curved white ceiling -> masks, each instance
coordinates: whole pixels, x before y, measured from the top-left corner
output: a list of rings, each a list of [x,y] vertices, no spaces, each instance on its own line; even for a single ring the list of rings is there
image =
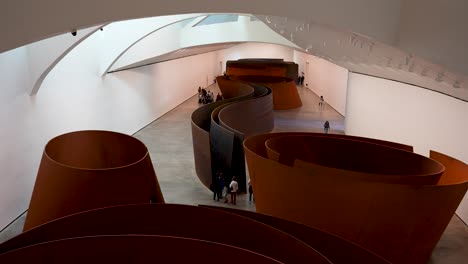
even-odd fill
[[[1,52],[52,36],[95,25],[138,18],[191,13],[251,13],[284,16],[301,19],[306,19],[358,32],[389,43],[394,43],[396,39],[401,0],[290,0],[286,2],[281,0],[229,1],[207,0],[200,1],[186,0],[169,1],[165,0],[102,0],[98,1],[90,0],[4,0],[0,12],[0,35],[2,39],[0,47]]]
[[[298,46],[281,36],[272,30],[262,22],[251,16],[245,15],[217,14],[215,15],[202,15],[194,18],[180,20],[160,27],[141,38],[137,40],[120,54],[113,63],[108,72],[113,72],[144,65],[151,64],[151,57],[155,57],[155,62],[160,61],[159,57],[177,50],[181,52],[186,49],[190,49],[190,53],[194,51],[191,47],[213,46],[215,44],[250,42],[262,42],[283,45],[300,49]],[[204,20],[214,16],[221,18],[232,16],[237,19],[226,23],[221,21],[207,25],[201,25]],[[201,51],[204,49],[197,49]]]
[[[113,30],[117,32],[115,32],[121,40],[125,39],[126,47],[119,52],[114,58],[104,72],[104,74],[115,70],[120,67],[118,63],[126,58],[121,59],[136,45],[141,44],[142,40],[148,39],[148,37],[153,36],[158,32],[162,30],[167,28],[172,25],[179,25],[185,22],[200,18],[206,17],[206,14],[187,14],[189,15],[184,15],[164,16],[165,20],[160,21],[155,25],[150,25],[146,24],[147,30],[146,34],[140,34],[137,38],[133,37],[130,37],[122,32],[120,27]],[[127,24],[133,20],[129,21],[125,21],[118,23],[123,26],[124,26],[130,30],[136,26]],[[144,22],[148,19],[138,19],[142,22]],[[149,56],[147,53],[143,56]],[[175,46],[174,49],[178,49]],[[133,54],[134,56],[137,54]]]

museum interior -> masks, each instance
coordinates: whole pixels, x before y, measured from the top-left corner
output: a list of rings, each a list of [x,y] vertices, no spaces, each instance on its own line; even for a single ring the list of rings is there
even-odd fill
[[[23,0],[3,2],[0,11],[0,122],[0,263],[223,263],[354,263],[439,264],[468,263],[468,65],[467,0],[292,0],[214,1],[112,0],[90,1]]]

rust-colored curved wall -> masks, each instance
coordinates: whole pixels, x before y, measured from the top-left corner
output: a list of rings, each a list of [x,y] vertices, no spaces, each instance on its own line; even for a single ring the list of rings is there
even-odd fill
[[[201,181],[206,187],[210,187],[212,181],[212,177],[218,172],[222,172],[229,178],[235,175],[238,179],[240,192],[246,192],[245,162],[242,143],[245,137],[244,132],[248,132],[248,135],[267,132],[272,130],[274,125],[274,118],[272,104],[272,97],[270,89],[260,85],[254,85],[243,83],[239,81],[227,79],[224,77],[218,77],[218,85],[226,99],[210,104],[202,106],[192,113],[192,133],[195,161],[195,166],[197,174]]]
[[[194,154],[195,168],[196,173],[201,182],[208,188],[209,188],[212,181],[211,159],[210,140],[210,134],[201,128],[192,123],[191,129],[192,131],[192,137]],[[208,163],[211,166],[207,166]]]
[[[237,97],[227,98],[224,100],[201,106],[192,113],[191,117],[192,139],[194,152],[195,168],[198,177],[203,184],[208,188],[210,187],[214,173],[216,172],[212,164],[217,163],[217,160],[213,159],[211,141],[212,112],[219,108],[217,111],[219,112],[221,106],[232,103],[239,100],[245,100],[254,97],[254,88],[251,86],[237,82],[228,87],[230,88],[224,89],[229,91],[234,90]]]
[[[389,264],[389,262],[379,256],[360,246],[351,242],[329,233],[302,224],[271,216],[254,212],[223,207],[209,206],[200,205],[203,207],[224,211],[236,214],[267,224],[285,232],[301,240],[310,246],[316,249],[333,263],[338,264],[358,263],[361,264]]]
[[[216,78],[218,86],[224,98],[225,99],[229,99],[249,95],[253,93],[253,88],[249,85],[245,83],[231,80],[230,81],[229,76],[218,76]]]
[[[230,78],[244,82],[249,83],[253,83],[260,84],[272,89],[273,93],[273,104],[275,110],[284,110],[297,108],[302,106],[302,102],[298,93],[295,83],[294,79],[284,77],[270,76],[252,76],[246,75],[242,76],[238,75],[236,76],[230,76]]]
[[[296,80],[298,76],[298,64],[291,62],[286,62],[282,59],[264,59],[253,58],[249,59],[240,59],[236,61],[226,61],[226,73],[229,75],[253,75],[272,76],[287,77]]]
[[[219,262],[236,264],[244,262],[255,263],[282,263],[250,251],[227,245],[200,240],[165,236],[133,235],[120,235],[118,236],[93,236],[53,241],[23,248],[4,254],[0,255],[0,263],[77,263],[132,263],[136,264],[151,263],[219,263]]]
[[[245,137],[244,130],[251,134],[255,134],[272,131],[274,124],[274,119],[272,103],[271,89],[265,87],[260,85],[251,84],[250,86],[254,89],[254,98],[250,100],[241,100],[217,107],[211,114],[212,119],[211,124],[210,137],[213,172],[223,172],[229,181],[231,176],[236,176],[239,184],[239,192],[247,192],[247,183],[244,154],[242,145]],[[239,82],[238,81],[225,81],[226,84]],[[222,114],[227,109],[229,114]],[[227,117],[227,120],[222,119]]]
[[[181,237],[219,243],[255,252],[285,263],[330,263],[315,250],[294,237],[270,226],[238,215],[202,207],[182,205],[160,204],[142,204],[111,207],[88,211],[72,215],[50,222],[28,231],[0,245],[0,253],[4,253],[12,250],[30,245],[63,239],[90,236],[99,236],[135,234],[142,235],[156,235],[174,237]]]
[[[220,110],[218,117],[221,125],[225,127],[234,129],[237,133],[241,134],[245,137],[256,134],[270,132],[274,127],[273,100],[272,93],[269,93],[257,98],[256,100],[247,100],[239,102],[238,103],[229,105]]]
[[[123,134],[106,131],[79,131],[62,135],[50,140],[45,149],[32,195],[24,229],[26,230],[57,218],[81,211],[108,206],[135,203],[146,203],[150,201],[163,204],[164,200],[151,161],[148,151],[144,144],[135,138]]]
[[[431,153],[435,160],[420,162],[414,169],[399,168],[403,171],[412,172],[411,177],[423,176],[440,174],[440,165],[436,160],[440,160],[447,169],[441,176],[438,183],[430,184],[414,184],[405,182],[406,174],[396,175],[402,182],[395,184],[377,179],[370,180],[366,177],[355,177],[362,172],[338,173],[335,168],[314,164],[310,162],[297,160],[290,166],[277,162],[276,158],[281,159],[282,154],[293,155],[294,151],[284,151],[283,147],[276,149],[278,156],[269,159],[265,144],[268,140],[293,135],[308,135],[304,133],[278,133],[254,136],[249,138],[244,142],[246,158],[252,183],[255,190],[257,211],[263,213],[291,220],[324,230],[349,240],[378,254],[393,263],[427,263],[430,254],[450,220],[468,187],[468,169],[465,164],[449,158],[440,154]],[[335,141],[334,149],[338,156],[340,151],[351,151],[349,159],[360,159],[360,155],[352,155],[352,151],[368,148],[367,143],[356,141],[357,137],[350,138],[352,144],[341,144],[347,136],[319,135],[310,134],[320,140]],[[384,162],[404,161],[401,157],[414,158],[408,156],[408,152],[382,146],[372,146],[372,154],[389,160]],[[319,158],[330,159],[328,166],[333,166],[333,156],[325,154]],[[386,169],[393,173],[398,171],[387,166]],[[352,147],[352,150],[343,150],[343,147]],[[406,168],[412,163],[403,163]],[[385,171],[380,171],[380,175],[385,176]],[[310,145],[309,153],[315,149]],[[395,167],[402,165],[394,162]],[[302,162],[302,166],[297,166],[298,162]],[[297,138],[291,139],[297,142]]]
[[[282,164],[290,166],[300,166],[304,169],[325,170],[338,172],[344,175],[359,177],[363,180],[393,183],[420,184],[436,184],[445,168],[441,164],[425,157],[414,153],[400,150],[362,141],[344,138],[324,137],[320,135],[300,136],[291,136],[281,136],[270,139],[265,142],[268,156],[272,153],[275,160]],[[338,177],[338,173],[333,177]]]

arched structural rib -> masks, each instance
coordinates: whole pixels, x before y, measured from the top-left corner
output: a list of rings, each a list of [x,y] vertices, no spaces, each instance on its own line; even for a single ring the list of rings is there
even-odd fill
[[[36,95],[40,88],[44,80],[47,76],[59,62],[77,46],[88,38],[101,28],[105,26],[106,25],[102,25],[97,27],[74,43],[67,49],[48,66],[35,82],[30,94],[32,96]]]
[[[149,36],[159,31],[160,30],[172,25],[188,20],[195,18],[207,17],[205,16],[207,15],[201,15],[197,14],[192,17],[185,18],[178,20],[172,22],[159,27],[141,37],[135,41],[120,53],[115,57],[115,58],[109,65],[104,72],[103,75],[110,73],[113,66],[124,54],[134,46]]]

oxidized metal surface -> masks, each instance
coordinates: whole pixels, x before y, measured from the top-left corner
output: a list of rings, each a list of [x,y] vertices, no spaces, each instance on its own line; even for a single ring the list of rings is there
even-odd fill
[[[171,237],[181,237],[218,243],[248,250],[274,259],[283,263],[331,263],[314,249],[296,238],[271,226],[238,215],[202,207],[183,205],[159,204],[140,204],[111,207],[87,211],[55,220],[30,230],[0,245],[0,253],[3,253],[26,246],[57,240],[89,236],[116,236],[129,234],[138,235],[155,235]],[[160,250],[156,245],[149,245],[155,250]],[[182,249],[185,244],[179,242]],[[157,253],[154,259],[159,261]],[[0,262],[4,256],[0,255]]]
[[[393,263],[427,263],[431,252],[439,239],[468,188],[468,168],[464,163],[433,152],[430,159],[384,145],[369,144],[366,138],[307,133],[278,133],[258,135],[248,138],[244,143],[246,157],[252,184],[255,190],[257,211],[263,213],[302,223],[337,235],[368,249]],[[351,163],[340,157],[340,152],[347,155]],[[268,141],[272,153],[268,154]],[[381,167],[375,167],[375,162],[379,163]],[[300,142],[304,145],[293,145]]]
[[[288,220],[254,212],[223,207],[199,205],[202,207],[210,208],[231,213],[240,215],[260,222],[271,226],[287,233],[301,240],[318,251],[335,264],[346,264],[350,263],[369,264],[387,264],[391,263],[381,257],[358,245],[332,234],[312,227]]]
[[[54,219],[74,213],[107,206],[137,203],[146,203],[151,201],[155,203],[165,203],[151,161],[147,148],[142,142],[130,136],[118,133],[106,131],[78,131],[59,136],[49,141],[45,148],[32,195],[24,229],[24,231]]]
[[[266,59],[253,58],[249,59],[240,59],[236,61],[226,61],[226,73],[229,75],[255,75],[272,76],[287,77],[295,80],[298,76],[298,64],[291,62],[286,62],[282,59]]]
[[[245,163],[242,143],[246,135],[262,133],[271,131],[274,126],[273,106],[271,90],[261,85],[247,84],[236,80],[232,80],[225,76],[217,77],[219,88],[227,99],[203,106],[194,111],[192,115],[192,135],[197,176],[206,187],[210,187],[212,179],[217,172],[222,172],[228,180],[234,176],[238,178],[239,192],[247,192],[247,187]]]
[[[263,85],[273,90],[273,105],[275,110],[281,110],[292,109],[297,108],[302,106],[302,102],[297,90],[295,79],[283,77],[271,76],[246,75],[242,76],[238,75],[229,77],[244,82],[249,83],[253,83]]]
[[[147,235],[120,235],[116,236],[96,236],[72,238],[63,240],[58,240],[26,247],[0,255],[0,262],[5,263],[77,263],[126,263],[142,264],[151,263],[219,263],[220,259],[224,263],[238,264],[243,262],[268,264],[273,263],[281,263],[265,256],[244,249],[223,244],[189,238]]]

